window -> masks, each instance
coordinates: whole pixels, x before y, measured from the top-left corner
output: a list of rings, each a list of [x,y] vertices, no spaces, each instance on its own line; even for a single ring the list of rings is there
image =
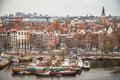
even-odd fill
[[[29,35],[29,32],[27,32],[27,35]]]
[[[23,38],[22,40],[22,45],[23,43]]]
[[[26,35],[26,32],[24,32],[24,35]]]
[[[20,32],[18,32],[18,35],[20,35]]]
[[[23,35],[23,32],[21,32],[21,35]]]

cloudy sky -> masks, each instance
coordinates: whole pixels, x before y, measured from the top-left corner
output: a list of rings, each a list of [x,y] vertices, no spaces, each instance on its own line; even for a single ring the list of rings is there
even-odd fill
[[[120,16],[120,0],[0,0],[0,16],[7,14],[18,12],[30,13],[37,12],[39,14],[45,14],[58,16],[62,15],[61,16],[71,15],[69,16],[85,16],[86,14],[91,15],[91,14],[95,16],[100,16],[101,14],[102,6],[106,7],[105,8],[106,15],[109,15],[110,14],[114,16]]]

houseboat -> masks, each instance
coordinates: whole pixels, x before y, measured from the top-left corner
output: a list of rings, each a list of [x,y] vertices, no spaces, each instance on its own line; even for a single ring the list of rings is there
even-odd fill
[[[38,76],[50,76],[50,73],[49,68],[45,67],[39,67],[37,68],[36,69],[35,75],[36,74]]]
[[[51,67],[50,70],[49,74],[52,76],[72,76],[76,74],[76,71],[69,70],[65,70],[65,68],[63,67]]]
[[[13,72],[13,74],[23,75],[27,75],[32,73],[25,68],[27,67],[20,65],[22,66],[17,67],[13,67],[11,71]]]
[[[81,71],[81,66],[83,66],[82,59],[80,57],[78,60],[74,59],[67,59],[69,58],[65,59],[64,60],[62,64],[62,68],[63,67],[67,70],[77,71],[76,72],[76,73],[80,73]]]

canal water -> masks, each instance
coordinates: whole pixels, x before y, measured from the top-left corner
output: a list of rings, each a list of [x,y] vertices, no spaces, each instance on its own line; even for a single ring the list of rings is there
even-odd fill
[[[82,70],[81,74],[77,74],[76,76],[69,76],[53,77],[43,77],[32,75],[18,75],[20,76],[16,75],[12,75],[11,69],[15,63],[12,63],[4,68],[5,69],[0,70],[0,80],[120,80],[120,60],[104,60],[100,61],[91,61],[91,66],[92,68],[88,71]]]

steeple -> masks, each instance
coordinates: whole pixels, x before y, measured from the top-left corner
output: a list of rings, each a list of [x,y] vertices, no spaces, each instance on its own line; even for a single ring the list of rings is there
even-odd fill
[[[103,5],[102,11],[101,18],[105,18],[105,10]]]

